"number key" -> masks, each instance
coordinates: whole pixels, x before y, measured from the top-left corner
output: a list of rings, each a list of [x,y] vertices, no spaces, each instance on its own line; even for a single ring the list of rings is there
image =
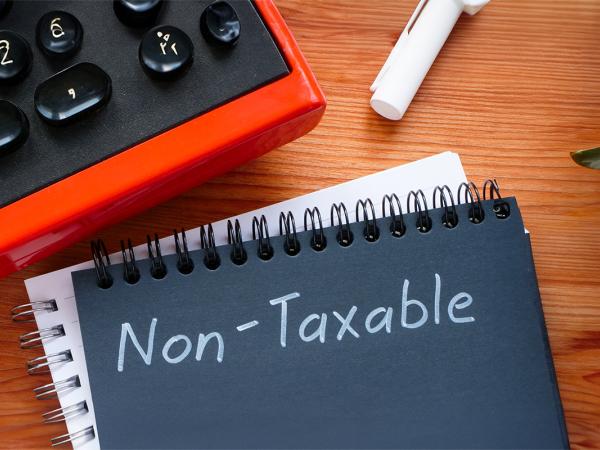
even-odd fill
[[[146,32],[140,44],[139,51],[139,59],[143,68],[150,77],[163,80],[172,80],[182,75],[191,67],[193,60],[194,47],[192,41],[185,32],[180,29],[173,26],[165,25],[161,25]]]
[[[42,51],[49,56],[62,56],[67,57],[71,56],[77,52],[81,46],[83,38],[83,29],[81,24],[77,18],[67,12],[59,11],[53,11],[42,16],[37,25],[36,34],[37,43]]]
[[[36,110],[43,120],[54,125],[61,125],[73,122],[88,114],[101,108],[109,101],[111,94],[111,79],[104,71],[94,64],[85,62],[77,64],[51,77],[38,86],[35,93],[34,102]]]
[[[0,84],[10,84],[18,82],[25,78],[31,70],[33,57],[31,48],[28,42],[17,33],[7,30],[0,30]]]

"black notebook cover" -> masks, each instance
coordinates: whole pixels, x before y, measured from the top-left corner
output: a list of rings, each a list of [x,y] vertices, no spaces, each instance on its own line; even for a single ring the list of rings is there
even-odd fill
[[[310,247],[311,232],[297,233],[302,251],[295,257],[283,252],[283,237],[271,237],[275,254],[269,262],[257,258],[257,242],[244,243],[249,260],[239,267],[229,260],[230,246],[218,247],[222,265],[212,272],[203,265],[204,251],[191,252],[196,269],[188,276],[177,272],[175,255],[164,258],[169,273],[158,281],[149,275],[149,261],[140,261],[141,280],[131,286],[121,279],[122,265],[109,267],[116,281],[109,289],[98,288],[94,269],[72,273],[101,448],[565,448],[569,446],[542,312],[529,241],[515,199],[507,199],[512,209],[509,219],[496,218],[490,201],[484,203],[486,218],[480,225],[468,221],[468,205],[458,206],[459,225],[452,230],[441,226],[442,209],[430,211],[434,227],[425,234],[415,229],[416,214],[405,214],[407,233],[398,239],[389,233],[390,218],[377,220],[381,237],[374,243],[362,238],[364,223],[352,224],[354,242],[347,248],[336,243],[337,228],[326,228],[327,248],[319,253]]]

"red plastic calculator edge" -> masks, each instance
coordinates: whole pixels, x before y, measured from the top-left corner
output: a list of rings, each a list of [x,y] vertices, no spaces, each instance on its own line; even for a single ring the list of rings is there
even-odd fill
[[[0,276],[8,275],[94,233],[103,227],[121,220],[159,203],[305,134],[317,125],[324,112],[326,103],[325,97],[285,22],[271,0],[255,0],[255,4],[286,60],[291,72],[288,76],[267,85],[112,157],[0,209]]]

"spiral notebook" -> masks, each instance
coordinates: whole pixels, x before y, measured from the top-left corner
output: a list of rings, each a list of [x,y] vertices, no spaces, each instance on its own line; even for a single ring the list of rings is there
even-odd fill
[[[200,236],[178,234],[175,255],[162,256],[156,242],[149,242],[150,259],[141,259],[139,249],[124,252],[124,264],[107,264],[102,245],[94,246],[96,269],[72,272],[77,309],[63,326],[63,336],[52,327],[43,328],[47,358],[32,362],[30,369],[51,365],[54,376],[60,367],[80,364],[80,379],[54,377],[55,382],[47,391],[59,390],[63,408],[48,417],[74,419],[94,413],[95,421],[90,427],[70,431],[75,441],[107,448],[275,448],[528,447],[562,448],[568,446],[529,244],[515,199],[500,199],[495,184],[487,184],[489,201],[478,200],[475,186],[451,180],[451,187],[435,189],[435,183],[423,183],[423,191],[400,190],[398,196],[369,193],[375,203],[358,194],[348,215],[344,204],[310,209],[286,207],[278,222],[257,215],[250,231],[234,220],[228,223],[229,245],[217,247],[210,227],[203,227],[204,249],[196,250]],[[75,347],[48,348],[81,327],[86,362]],[[91,387],[91,397],[73,403],[64,401],[79,385]],[[40,298],[34,309],[61,309],[56,303]],[[351,197],[342,196],[349,207]]]

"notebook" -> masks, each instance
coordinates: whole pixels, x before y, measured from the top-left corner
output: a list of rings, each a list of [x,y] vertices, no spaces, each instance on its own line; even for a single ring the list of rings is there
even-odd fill
[[[280,233],[271,217],[255,224],[256,240],[247,241],[249,232],[232,221],[229,229],[233,245],[213,247],[205,227],[206,249],[183,252],[181,234],[179,255],[159,257],[153,244],[153,261],[137,260],[140,279],[133,285],[123,280],[119,263],[105,268],[97,257],[97,269],[73,272],[74,289],[87,362],[91,398],[62,409],[67,416],[86,417],[85,410],[95,413],[94,443],[105,448],[247,448],[568,447],[528,240],[515,199],[475,201],[472,186],[453,187],[435,192],[439,208],[431,209],[433,184],[424,184],[425,192],[403,190],[373,207],[360,195],[355,217],[338,204],[332,213],[319,204],[325,218],[322,231],[314,209],[307,232],[292,222],[302,223],[302,206],[283,216]],[[62,368],[82,361],[72,350]],[[452,206],[451,194],[461,194],[467,204]],[[191,260],[195,267],[190,274],[177,272]],[[73,335],[68,332],[62,338],[43,341],[48,354],[50,344]],[[398,211],[407,202],[414,212]],[[214,270],[215,255],[219,255],[219,267]],[[111,287],[103,288],[110,273]],[[52,367],[55,377],[61,361]]]
[[[87,373],[71,276],[72,271],[93,266],[92,261],[83,263],[26,280],[26,286],[31,303],[15,308],[15,314],[19,314],[21,319],[28,319],[33,313],[41,335],[27,333],[22,338],[22,344],[33,339],[42,343],[46,355],[61,355],[67,350],[72,360],[64,363],[54,357],[49,367],[54,383],[40,386],[35,395],[41,400],[57,395],[62,407],[57,411],[48,411],[45,417],[53,417],[65,410],[72,412],[65,419],[69,434],[57,437],[53,442],[73,439],[72,444],[77,449],[99,449],[99,443],[95,436],[95,417]],[[271,221],[277,220],[279,211],[290,211],[298,216],[303,214],[306,207],[317,205],[322,209],[336,201],[350,202],[361,196],[379,197],[391,192],[407,192],[415,185],[423,186],[426,194],[431,195],[435,186],[441,183],[455,188],[466,179],[459,157],[450,151],[370,175],[237,216],[244,232],[244,239],[251,239],[252,217],[264,215]],[[227,243],[227,219],[213,224],[216,244]],[[165,237],[159,241],[164,254],[175,254],[175,245],[173,237]],[[147,258],[147,246],[135,246],[135,253],[140,258]],[[198,238],[188,240],[189,249],[196,249],[200,247]],[[187,234],[199,236],[199,229],[192,229]],[[121,255],[117,253],[111,255],[112,261],[118,261]],[[303,222],[295,224],[299,230],[303,229]],[[325,216],[322,223],[329,224],[329,217]],[[84,404],[86,409],[78,409],[77,405]],[[355,211],[349,211],[349,216],[353,217]]]

